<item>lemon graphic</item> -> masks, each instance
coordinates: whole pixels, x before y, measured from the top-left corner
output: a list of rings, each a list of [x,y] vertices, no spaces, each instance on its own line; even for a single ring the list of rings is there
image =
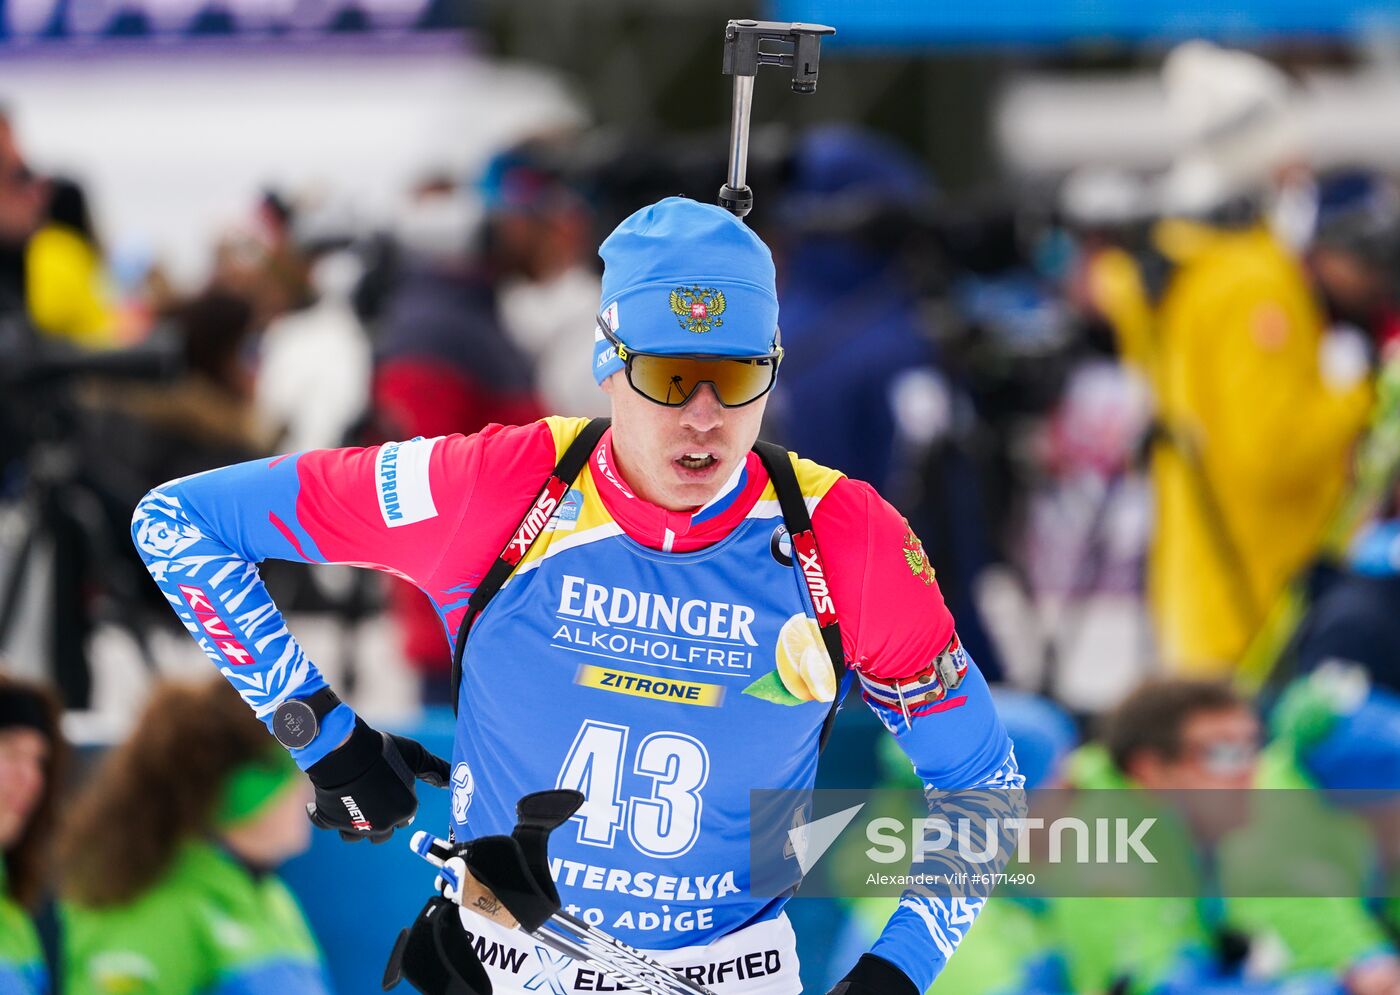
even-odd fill
[[[785,622],[780,631],[776,649],[777,672],[784,687],[792,695],[802,701],[814,700],[828,702],[833,700],[836,689],[835,674],[824,650],[818,622],[805,614],[796,614]]]

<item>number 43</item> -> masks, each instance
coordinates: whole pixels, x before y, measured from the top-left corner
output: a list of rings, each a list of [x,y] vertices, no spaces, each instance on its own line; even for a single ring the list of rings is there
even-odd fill
[[[650,796],[622,798],[623,767],[631,731],[627,726],[587,719],[580,727],[557,778],[557,787],[581,791],[587,799],[572,819],[579,823],[578,840],[585,845],[612,848],[619,828],[625,825],[629,839],[638,850],[652,857],[673,858],[688,852],[699,836],[702,802],[700,792],[709,777],[709,756],[702,743],[690,736],[675,732],[654,732],[642,738],[632,763],[633,772],[651,780]]]

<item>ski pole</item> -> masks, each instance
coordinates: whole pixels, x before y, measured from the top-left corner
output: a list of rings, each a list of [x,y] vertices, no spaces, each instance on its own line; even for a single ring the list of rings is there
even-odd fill
[[[562,911],[555,911],[539,929],[522,931],[558,952],[589,965],[650,995],[714,995],[710,990],[688,979],[593,925]],[[472,874],[461,858],[453,858],[453,845],[424,831],[418,831],[412,836],[411,849],[437,868],[444,885],[444,895],[455,903],[507,928],[523,928],[500,900]]]

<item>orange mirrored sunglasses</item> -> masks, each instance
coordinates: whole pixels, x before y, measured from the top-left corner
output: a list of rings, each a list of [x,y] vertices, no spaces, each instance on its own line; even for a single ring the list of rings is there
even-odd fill
[[[600,314],[597,319],[598,328],[616,350],[619,359],[623,362],[627,381],[633,390],[655,403],[676,407],[683,406],[702,385],[710,383],[723,407],[741,407],[758,399],[772,389],[783,353],[781,346],[775,345],[774,350],[766,355],[740,357],[709,355],[680,356],[640,352],[627,348],[609,328]]]

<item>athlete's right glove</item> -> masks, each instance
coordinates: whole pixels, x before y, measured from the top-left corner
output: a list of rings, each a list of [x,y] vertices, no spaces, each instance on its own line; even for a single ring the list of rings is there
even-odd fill
[[[917,987],[901,970],[888,961],[869,953],[862,955],[855,966],[831,991],[828,995],[907,995],[919,995]]]
[[[382,844],[395,830],[411,823],[418,807],[414,783],[417,778],[435,787],[445,787],[449,777],[449,764],[411,739],[377,732],[357,717],[353,731],[347,741],[305,771],[314,785],[316,801],[307,805],[308,816],[317,828],[338,830],[342,838],[350,842],[365,838]]]
[[[411,927],[402,930],[393,948],[382,981],[383,990],[388,991],[405,979],[423,995],[492,995],[493,985],[460,918],[458,906],[442,896],[433,896],[419,913]]]

